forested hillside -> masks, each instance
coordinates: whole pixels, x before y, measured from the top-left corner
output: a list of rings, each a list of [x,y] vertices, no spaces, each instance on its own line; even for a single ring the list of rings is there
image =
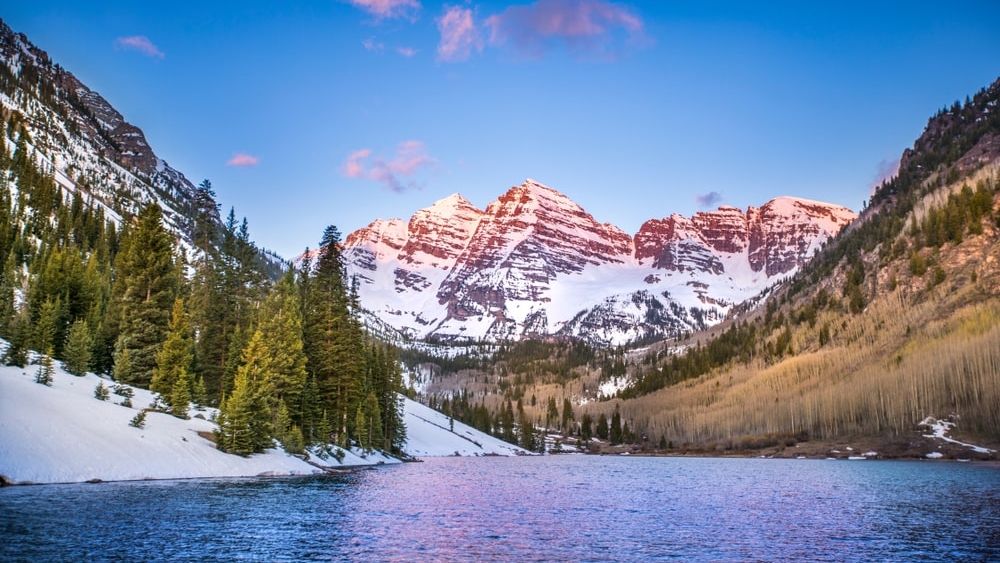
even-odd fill
[[[242,454],[261,451],[276,437],[292,452],[314,444],[356,445],[366,449],[398,450],[405,438],[398,392],[402,387],[394,350],[369,337],[359,322],[357,300],[346,279],[339,249],[339,233],[331,226],[324,234],[318,259],[273,281],[261,252],[251,240],[247,221],[238,221],[233,210],[220,226],[218,205],[207,179],[186,200],[174,194],[191,215],[166,217],[161,198],[140,198],[124,205],[131,192],[123,187],[114,206],[94,195],[111,193],[116,187],[114,179],[103,179],[100,191],[84,182],[58,182],[51,164],[60,145],[50,137],[41,142],[31,136],[39,116],[51,116],[55,87],[24,59],[18,72],[9,71],[0,76],[6,101],[39,112],[32,116],[4,104],[0,126],[0,255],[4,263],[0,279],[0,336],[10,342],[2,361],[23,367],[32,349],[60,361],[73,373],[94,372],[113,375],[117,381],[149,388],[161,394],[158,407],[184,418],[190,403],[220,406],[219,448]],[[70,128],[65,142],[81,150],[87,146]],[[87,153],[86,158],[113,168],[103,154]]]
[[[1000,81],[931,117],[923,135],[902,156],[898,175],[876,188],[860,218],[826,246],[795,277],[737,308],[729,320],[709,331],[637,349],[592,350],[588,357],[557,342],[501,349],[494,363],[461,361],[461,355],[446,362],[462,370],[437,377],[428,389],[450,400],[455,388],[463,389],[456,402],[469,421],[486,420],[496,429],[512,400],[537,425],[588,438],[596,422],[620,417],[617,443],[633,441],[644,446],[718,447],[726,450],[811,439],[832,440],[859,435],[899,443],[919,434],[918,423],[929,416],[956,420],[958,431],[1000,443],[1000,165]],[[572,407],[572,420],[566,422],[564,401]]]

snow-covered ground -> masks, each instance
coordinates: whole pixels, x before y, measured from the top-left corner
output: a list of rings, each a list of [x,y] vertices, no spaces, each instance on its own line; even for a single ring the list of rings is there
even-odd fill
[[[414,457],[429,456],[448,456],[517,455],[528,454],[525,450],[481,432],[458,421],[451,422],[448,416],[423,405],[407,399],[405,410],[405,423],[407,430],[407,443],[405,451]]]
[[[949,421],[936,419],[933,417],[928,416],[918,424],[918,427],[925,427],[931,430],[931,434],[924,434],[923,437],[937,439],[969,448],[978,453],[994,453],[997,451],[991,449],[959,441],[952,438],[947,435],[956,424]],[[926,455],[929,458],[938,458],[943,456],[938,452],[932,452]]]
[[[246,476],[305,475],[322,472],[322,468],[277,449],[247,457],[225,454],[198,433],[210,433],[216,426],[211,420],[211,410],[190,412],[193,418],[182,420],[167,414],[149,411],[143,429],[132,427],[129,423],[141,410],[154,402],[153,393],[134,387],[131,407],[121,406],[124,397],[112,393],[106,401],[95,399],[94,390],[100,381],[110,387],[113,383],[92,374],[77,378],[56,367],[51,387],[34,382],[39,366],[30,365],[24,368],[0,366],[0,474],[13,483],[61,483],[68,482]],[[512,455],[519,452],[517,448],[456,422],[451,433],[447,417],[407,399],[405,406],[405,419],[409,440],[405,451],[412,456],[489,455]],[[345,452],[344,458],[339,462],[331,456],[322,460],[313,455],[309,461],[325,467],[346,467],[400,462],[377,453],[361,457],[358,452]]]

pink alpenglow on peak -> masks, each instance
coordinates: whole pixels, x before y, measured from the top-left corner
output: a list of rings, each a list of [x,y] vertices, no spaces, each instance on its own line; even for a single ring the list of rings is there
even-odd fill
[[[688,218],[677,214],[647,221],[633,237],[611,224],[603,224],[562,193],[531,179],[511,188],[481,211],[457,193],[416,212],[410,220],[377,221],[347,237],[343,251],[350,272],[359,279],[361,303],[373,316],[411,337],[450,339],[515,339],[527,335],[569,335],[607,343],[621,343],[638,338],[673,335],[717,323],[736,305],[795,272],[828,239],[856,217],[847,208],[794,197],[780,197],[745,211],[727,205]]]

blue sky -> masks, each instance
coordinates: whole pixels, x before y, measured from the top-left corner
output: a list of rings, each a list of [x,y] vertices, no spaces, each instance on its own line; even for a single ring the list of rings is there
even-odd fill
[[[336,224],[345,234],[378,218],[409,217],[413,212],[457,191],[481,208],[528,176],[566,193],[600,221],[611,222],[633,234],[644,220],[729,205],[745,208],[784,194],[828,201],[859,209],[878,174],[914,142],[933,113],[1000,78],[1000,3],[842,2],[606,2],[602,0],[542,0],[518,3],[463,1],[442,3],[419,0],[333,0],[310,2],[91,2],[43,0],[4,6],[0,17],[111,102],[132,123],[143,129],[156,153],[195,182],[211,179],[221,206],[248,218],[255,242],[289,257],[316,245],[326,225]]]

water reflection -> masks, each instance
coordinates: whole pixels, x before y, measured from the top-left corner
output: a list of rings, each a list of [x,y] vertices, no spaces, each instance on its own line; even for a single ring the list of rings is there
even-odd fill
[[[539,458],[441,459],[339,476],[315,478],[156,482],[11,488],[0,490],[0,561],[122,560],[223,561],[957,561],[1000,561],[1000,470],[969,465],[903,462],[830,462],[777,460],[660,459],[567,456]]]

